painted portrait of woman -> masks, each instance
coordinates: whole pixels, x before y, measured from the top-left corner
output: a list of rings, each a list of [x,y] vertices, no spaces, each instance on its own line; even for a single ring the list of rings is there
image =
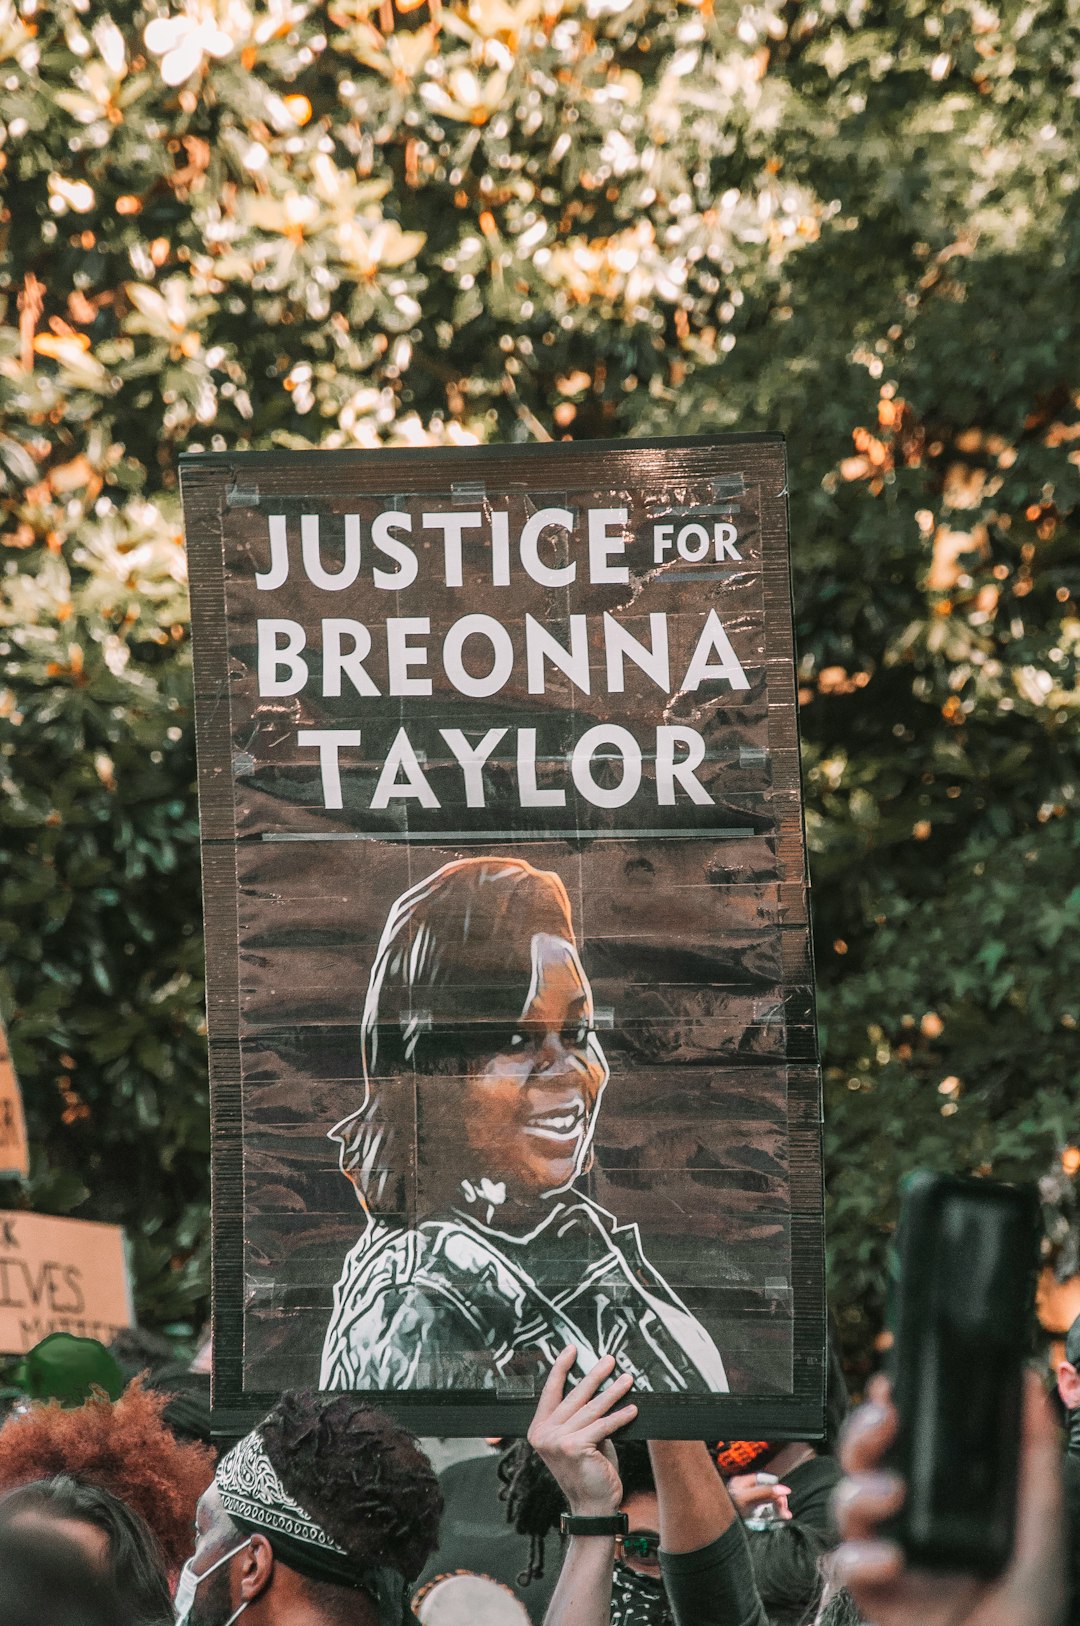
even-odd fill
[[[322,1354],[321,1387],[359,1389],[497,1388],[503,1379],[542,1376],[561,1347],[574,1342],[581,1373],[608,1352],[648,1392],[718,1393],[728,1389],[723,1360],[711,1337],[646,1259],[636,1224],[622,1224],[582,1190],[593,1156],[593,1139],[610,1071],[595,1031],[592,991],[579,955],[566,888],[558,875],[512,857],[482,856],[450,862],[402,894],[389,912],[371,971],[361,1026],[364,1102],[329,1132],[364,1213],[361,1235],[344,1260]]]

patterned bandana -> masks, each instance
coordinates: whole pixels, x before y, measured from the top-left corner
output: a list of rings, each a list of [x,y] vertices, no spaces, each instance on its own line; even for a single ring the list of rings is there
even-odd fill
[[[610,1621],[611,1626],[675,1626],[662,1580],[637,1573],[619,1561],[615,1563],[613,1576]]]
[[[316,1520],[289,1495],[265,1452],[260,1436],[253,1432],[243,1438],[220,1462],[215,1473],[215,1480],[224,1509],[229,1515],[271,1535],[276,1534],[346,1558],[347,1551],[335,1542]]]

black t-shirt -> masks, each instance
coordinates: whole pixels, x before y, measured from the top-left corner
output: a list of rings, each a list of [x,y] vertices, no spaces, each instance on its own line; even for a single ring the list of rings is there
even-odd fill
[[[725,1533],[708,1546],[688,1553],[672,1554],[661,1552],[660,1559],[665,1588],[677,1626],[769,1626],[755,1583],[746,1534],[738,1518]]]
[[[557,1533],[548,1538],[544,1576],[524,1586],[517,1580],[529,1561],[529,1539],[518,1534],[507,1521],[506,1504],[499,1499],[498,1454],[494,1452],[450,1465],[439,1477],[445,1503],[439,1546],[416,1583],[416,1589],[442,1575],[465,1571],[486,1575],[510,1588],[526,1607],[535,1626],[541,1626],[558,1578],[562,1555]]]
[[[790,1489],[789,1507],[794,1521],[815,1531],[831,1546],[838,1540],[831,1512],[831,1499],[833,1490],[841,1478],[841,1470],[835,1458],[827,1455],[813,1457],[781,1477]]]

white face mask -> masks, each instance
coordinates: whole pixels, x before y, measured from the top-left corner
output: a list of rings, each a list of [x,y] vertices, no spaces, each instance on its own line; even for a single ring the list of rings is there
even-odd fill
[[[196,1574],[193,1568],[194,1556],[186,1562],[180,1574],[174,1597],[174,1607],[176,1614],[176,1626],[187,1626],[188,1620],[198,1586],[213,1573],[250,1544],[251,1537],[247,1539],[217,1560],[202,1573]],[[223,1626],[231,1626],[248,1606],[249,1600],[241,1604]]]

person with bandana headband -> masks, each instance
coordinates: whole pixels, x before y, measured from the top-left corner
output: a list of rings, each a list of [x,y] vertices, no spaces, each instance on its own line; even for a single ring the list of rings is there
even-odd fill
[[[595,1031],[592,992],[578,953],[567,892],[560,877],[515,858],[473,857],[450,862],[405,892],[391,909],[374,961],[361,1024],[364,1103],[330,1131],[366,1216],[365,1229],[344,1262],[324,1343],[321,1389],[495,1388],[507,1377],[540,1377],[569,1342],[581,1352],[578,1376],[609,1350],[644,1391],[710,1393],[729,1389],[722,1358],[707,1331],[645,1258],[636,1225],[621,1225],[580,1187],[592,1164],[594,1133],[610,1070]]]
[[[410,1619],[407,1589],[436,1545],[442,1500],[436,1475],[414,1438],[378,1411],[349,1396],[289,1390],[259,1426],[223,1457],[197,1509],[195,1552],[183,1569],[175,1596],[177,1626],[230,1626],[244,1616],[246,1626],[398,1626]]]

